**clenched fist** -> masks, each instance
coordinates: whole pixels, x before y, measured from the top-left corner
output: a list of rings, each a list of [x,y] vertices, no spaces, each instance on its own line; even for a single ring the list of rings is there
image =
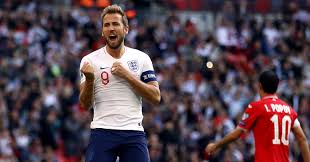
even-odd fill
[[[205,152],[209,155],[213,154],[216,149],[217,149],[217,145],[214,143],[210,143],[210,145],[209,143],[205,149]]]
[[[126,79],[130,73],[129,72],[125,67],[124,69],[124,66],[119,62],[117,61],[113,63],[111,70],[111,72],[113,75],[117,75],[119,77]]]
[[[90,64],[89,62],[85,62],[82,67],[81,70],[81,72],[85,75],[86,79],[86,80],[91,81],[95,80],[94,79],[94,69]]]

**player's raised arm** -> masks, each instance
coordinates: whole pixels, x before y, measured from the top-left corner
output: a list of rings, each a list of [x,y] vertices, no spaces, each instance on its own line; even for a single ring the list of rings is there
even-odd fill
[[[81,104],[84,108],[88,108],[92,106],[93,100],[94,79],[94,70],[92,66],[91,66],[89,62],[85,62],[82,64],[81,73],[82,79],[81,77],[80,91],[79,100]]]
[[[306,162],[310,162],[310,156],[309,145],[306,137],[297,119],[296,120],[292,129],[292,131],[298,143],[299,147],[300,148],[303,159]],[[296,123],[298,124],[295,124]]]

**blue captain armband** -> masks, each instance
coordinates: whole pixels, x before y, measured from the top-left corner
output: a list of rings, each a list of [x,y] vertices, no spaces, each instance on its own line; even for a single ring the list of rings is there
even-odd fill
[[[151,81],[157,81],[156,76],[154,71],[150,70],[148,71],[146,71],[141,74],[141,79],[140,77],[141,81],[143,81],[145,83],[147,83]]]

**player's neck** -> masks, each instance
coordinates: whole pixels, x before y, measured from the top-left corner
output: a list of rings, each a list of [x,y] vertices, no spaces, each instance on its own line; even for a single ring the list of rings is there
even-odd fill
[[[261,95],[261,99],[267,98],[272,97],[270,98],[277,97],[277,95],[275,94],[266,93],[262,93]]]
[[[122,45],[119,47],[115,49],[110,48],[107,44],[106,49],[107,53],[109,54],[114,58],[118,59],[122,57],[122,56],[125,52],[125,47],[126,46]]]

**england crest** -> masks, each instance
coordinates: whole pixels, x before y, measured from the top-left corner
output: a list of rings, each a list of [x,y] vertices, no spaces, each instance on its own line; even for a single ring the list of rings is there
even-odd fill
[[[138,63],[138,61],[136,60],[132,60],[127,62],[128,64],[129,69],[132,71],[137,72],[139,68]]]

